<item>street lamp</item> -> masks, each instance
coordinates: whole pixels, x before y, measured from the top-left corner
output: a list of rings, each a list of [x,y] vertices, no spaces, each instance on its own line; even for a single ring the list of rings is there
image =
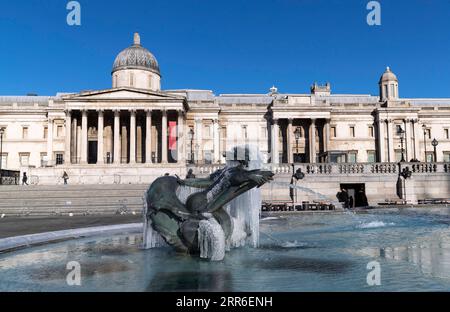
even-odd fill
[[[3,137],[5,130],[4,128],[0,128],[0,185],[2,185],[2,171],[3,153]]]
[[[424,138],[424,143],[425,159],[425,163],[427,163],[427,145],[426,141],[427,131],[427,126],[424,124],[423,123],[422,130],[423,128]]]
[[[436,139],[435,137],[432,142],[432,145],[434,149],[434,162],[437,162],[437,149],[436,149],[439,143]]]
[[[300,127],[297,127],[294,133],[296,141],[296,157],[297,159],[294,159],[294,163],[297,162],[299,152],[299,140],[301,136],[301,132]]]
[[[193,144],[194,134],[194,130],[191,128],[189,132],[190,145],[191,149],[190,158],[190,163],[193,164],[194,162]]]
[[[400,162],[405,162],[404,151],[404,139],[405,131],[400,127],[399,126],[398,133],[400,135],[401,145],[401,158]]]
[[[406,202],[406,181],[407,179],[412,177],[412,171],[408,168],[410,167],[406,167],[402,170],[400,171],[400,175],[404,178],[403,185],[403,192],[404,196],[402,196],[405,202]],[[400,167],[400,164],[399,165]]]

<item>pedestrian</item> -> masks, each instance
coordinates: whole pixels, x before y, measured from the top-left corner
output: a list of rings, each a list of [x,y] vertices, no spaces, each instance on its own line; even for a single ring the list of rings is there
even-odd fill
[[[193,174],[193,170],[191,169],[189,169],[187,175],[186,174],[186,179],[194,179],[197,177]]]
[[[22,185],[28,185],[27,181],[28,179],[26,172],[23,173],[22,181]]]
[[[66,171],[65,170],[62,177],[64,181],[64,185],[65,185],[69,184],[67,182],[69,178],[69,177]]]

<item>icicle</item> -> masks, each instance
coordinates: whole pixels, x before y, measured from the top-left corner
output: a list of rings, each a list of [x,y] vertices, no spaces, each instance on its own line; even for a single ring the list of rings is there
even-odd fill
[[[204,259],[208,259],[212,261],[220,261],[224,259],[225,255],[225,235],[222,228],[218,222],[213,218],[209,219],[200,221],[198,231],[198,241],[200,252],[200,257]]]
[[[149,249],[166,246],[168,245],[166,243],[159,233],[154,230],[152,226],[152,221],[149,219],[147,219],[148,206],[147,201],[147,192],[145,192],[144,199],[144,217],[143,215],[144,221],[143,246],[144,249]]]

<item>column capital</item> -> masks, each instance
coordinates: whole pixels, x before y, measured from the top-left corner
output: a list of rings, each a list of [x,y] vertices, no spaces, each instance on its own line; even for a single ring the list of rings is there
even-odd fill
[[[135,109],[128,109],[128,111],[132,114],[136,114],[137,110]]]
[[[293,123],[293,118],[288,118],[288,123],[291,124]]]
[[[167,110],[166,109],[162,109],[161,111],[163,116],[167,116]]]
[[[106,110],[103,108],[99,108],[95,110],[97,111],[95,112],[99,112],[100,113],[101,112],[102,113]]]
[[[151,115],[153,111],[152,109],[145,109],[146,114],[147,114]]]
[[[64,111],[66,115],[71,116],[72,112],[72,110],[70,109],[65,109]]]
[[[316,122],[316,118],[310,118],[311,122],[311,124],[315,124]]]
[[[115,117],[120,117],[120,114],[121,110],[117,109],[113,109],[113,110]]]
[[[273,118],[272,120],[274,125],[278,125],[279,121],[279,119],[277,118]]]

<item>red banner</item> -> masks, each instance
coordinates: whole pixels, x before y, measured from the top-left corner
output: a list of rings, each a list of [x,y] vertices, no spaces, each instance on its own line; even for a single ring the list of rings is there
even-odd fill
[[[176,150],[177,148],[177,122],[175,121],[169,121],[169,150]]]

